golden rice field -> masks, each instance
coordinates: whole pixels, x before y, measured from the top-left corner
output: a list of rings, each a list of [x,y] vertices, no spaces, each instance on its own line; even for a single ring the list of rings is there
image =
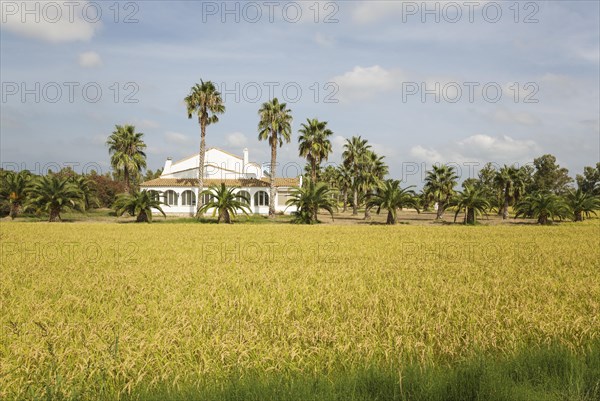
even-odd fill
[[[295,399],[292,380],[308,377],[326,378],[305,394],[316,394],[330,384],[332,399],[343,399],[335,391],[336,380],[343,376],[352,386],[352,372],[373,367],[385,371],[393,382],[367,380],[375,393],[391,382],[397,399],[411,399],[402,384],[410,366],[420,369],[450,366],[482,356],[509,359],[523,350],[558,345],[578,356],[600,341],[600,221],[544,227],[532,225],[473,226],[370,226],[214,225],[210,224],[0,223],[2,250],[1,289],[0,400],[88,400],[189,398],[180,394],[212,394],[215,400],[236,381],[245,392],[227,399],[259,399],[271,382],[277,384],[280,399]],[[572,389],[580,399],[593,399],[596,383],[600,392],[600,378],[589,372],[583,390]],[[249,377],[265,378],[254,385],[242,384]],[[364,394],[345,387],[346,394]],[[248,392],[248,386],[261,390]]]

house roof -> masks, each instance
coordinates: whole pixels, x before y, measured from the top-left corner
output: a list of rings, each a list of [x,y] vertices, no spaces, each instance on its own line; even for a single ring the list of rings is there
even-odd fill
[[[224,150],[216,147],[211,147],[205,150],[205,152],[207,152],[211,150],[216,150],[231,156],[239,160],[243,160],[243,158],[230,152]],[[172,163],[173,166],[194,158],[199,156],[199,153],[196,153],[192,155]]]
[[[203,183],[207,187],[214,185],[219,185],[224,182],[227,187],[269,187],[270,183],[268,179],[260,179],[253,178],[249,179],[204,179]],[[197,187],[197,179],[157,178],[140,184],[141,187]],[[275,187],[300,187],[300,182],[299,178],[275,178]]]

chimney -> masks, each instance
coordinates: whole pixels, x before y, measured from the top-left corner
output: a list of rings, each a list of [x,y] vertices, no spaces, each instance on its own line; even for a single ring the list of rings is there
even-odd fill
[[[172,159],[171,157],[168,157],[165,163],[161,176],[165,176],[170,174],[171,173]]]
[[[243,153],[243,170],[244,174],[246,172],[246,168],[249,162],[249,158],[248,149],[246,148],[244,148]]]

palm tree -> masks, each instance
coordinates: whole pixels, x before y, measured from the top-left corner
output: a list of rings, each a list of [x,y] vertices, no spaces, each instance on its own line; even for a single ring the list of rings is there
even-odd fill
[[[416,209],[419,213],[419,202],[416,193],[410,188],[414,187],[400,188],[400,180],[389,179],[382,183],[375,194],[371,195],[367,203],[367,208],[377,207],[377,214],[380,214],[381,210],[384,209],[388,211],[386,224],[391,225],[395,225],[397,222],[397,211],[402,208],[409,207]]]
[[[91,180],[85,176],[81,175],[78,175],[71,178],[73,182],[77,185],[82,194],[85,210],[89,210],[90,208],[99,206],[99,200],[96,194],[95,182]]]
[[[232,224],[232,218],[236,216],[238,211],[242,211],[247,217],[250,210],[249,204],[250,200],[246,196],[233,192],[237,189],[236,187],[226,188],[225,184],[222,182],[220,186],[212,186],[208,189],[203,191],[200,195],[210,195],[210,200],[202,206],[199,212],[204,213],[213,208],[213,216],[218,213],[217,225],[223,219],[226,224]]]
[[[141,191],[136,191],[131,194],[122,194],[118,196],[113,206],[118,217],[122,216],[125,212],[132,216],[136,216],[136,223],[146,222],[151,224],[152,220],[152,209],[158,210],[164,217],[167,217],[161,207],[164,203],[159,200],[159,195],[157,191],[149,190],[143,190]]]
[[[115,130],[108,138],[107,143],[111,157],[111,165],[118,174],[122,174],[125,184],[125,192],[131,192],[130,182],[132,177],[137,177],[146,166],[146,156],[144,152],[146,145],[142,138],[144,134],[135,132],[135,127],[131,125],[123,125],[125,126],[116,125]]]
[[[377,154],[369,150],[367,151],[362,165],[360,171],[358,185],[363,195],[364,199],[368,199],[370,193],[380,184],[384,177],[388,172],[388,168],[384,161],[383,162],[384,156],[379,157]],[[365,220],[370,218],[370,208],[365,206]]]
[[[496,187],[502,194],[502,206],[499,210],[503,217],[503,219],[507,219],[509,214],[508,209],[510,204],[517,201],[523,195],[525,187],[525,181],[524,170],[511,166],[504,165],[496,174],[494,181]]]
[[[538,224],[548,224],[549,220],[568,218],[572,213],[569,207],[561,197],[549,192],[537,192],[526,197],[516,205],[515,210],[516,211],[515,218],[520,216],[537,218]]]
[[[30,172],[26,170],[18,172],[8,171],[2,178],[0,185],[0,200],[7,203],[9,207],[9,214],[12,220],[17,216],[26,200],[28,185],[31,178]]]
[[[360,176],[361,168],[364,164],[367,153],[371,147],[367,140],[363,140],[360,135],[359,137],[354,136],[349,140],[347,139],[344,145],[344,150],[342,155],[343,163],[349,170],[351,174],[352,183],[351,184],[351,188],[353,192],[353,215],[358,215],[358,195],[360,183]]]
[[[292,119],[291,110],[287,108],[286,103],[280,103],[275,97],[272,101],[264,103],[259,110],[260,120],[258,126],[259,136],[258,140],[268,140],[271,150],[271,162],[269,174],[270,184],[269,211],[269,217],[274,219],[275,213],[275,186],[276,170],[277,148],[282,146],[284,142],[289,143],[291,140],[291,127]]]
[[[299,188],[292,193],[291,198],[285,203],[289,206],[296,206],[297,210],[294,214],[295,218],[294,223],[309,224],[318,223],[316,211],[322,209],[330,213],[333,221],[333,214],[336,206],[332,190],[324,183],[319,183],[309,180],[304,187]]]
[[[596,215],[596,211],[600,209],[600,198],[589,193],[583,192],[581,188],[576,191],[570,190],[566,196],[566,200],[573,213],[573,221],[583,221],[585,217],[589,218],[591,214]]]
[[[317,182],[317,170],[323,160],[327,160],[329,155],[332,151],[332,146],[331,142],[328,138],[333,135],[332,131],[326,128],[327,122],[318,120],[319,119],[307,119],[307,124],[303,123],[299,132],[301,134],[298,139],[299,145],[299,156],[306,158],[311,166],[311,180]]]
[[[477,189],[473,186],[467,185],[462,192],[458,192],[456,197],[451,200],[449,205],[455,207],[456,211],[454,221],[455,223],[459,213],[464,211],[465,215],[464,220],[464,224],[475,224],[477,215],[485,214],[490,207],[490,205],[482,189]]]
[[[186,104],[188,119],[191,119],[195,114],[198,118],[198,122],[200,126],[200,138],[198,176],[198,193],[203,192],[204,168],[206,144],[205,140],[206,136],[206,127],[219,121],[217,114],[223,114],[226,110],[220,93],[211,81],[205,81],[201,80],[200,84],[196,84],[191,88],[190,93],[184,100]],[[202,203],[201,197],[198,197],[198,210],[200,210]]]
[[[352,187],[352,176],[350,171],[348,167],[342,164],[338,168],[338,176],[337,174],[338,180],[337,185],[340,191],[343,204],[343,208],[342,212],[345,213],[347,208],[348,198],[348,194]]]
[[[424,192],[430,193],[435,201],[438,203],[438,208],[436,216],[436,219],[441,219],[450,199],[454,192],[454,187],[456,186],[458,178],[454,167],[446,165],[436,166],[434,165],[432,170],[428,172],[425,181]]]
[[[49,222],[61,221],[60,213],[64,211],[75,210],[81,211],[85,208],[83,195],[75,183],[68,177],[62,177],[52,174],[39,177],[32,181],[28,189],[29,197],[25,207],[28,209],[34,209],[37,213],[44,212],[49,214]]]

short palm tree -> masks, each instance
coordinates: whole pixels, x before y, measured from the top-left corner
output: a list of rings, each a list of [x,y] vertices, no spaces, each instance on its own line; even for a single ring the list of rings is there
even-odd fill
[[[549,224],[549,218],[553,220],[557,218],[560,220],[567,218],[573,213],[564,200],[560,197],[554,194],[547,192],[536,192],[526,197],[518,203],[515,208],[516,213],[515,218],[522,216],[524,217],[537,218],[538,224]]]
[[[415,192],[410,188],[414,187],[401,188],[399,180],[390,179],[383,182],[379,187],[376,193],[369,196],[369,200],[367,202],[367,207],[370,208],[377,207],[377,214],[380,214],[381,210],[384,209],[388,211],[386,224],[391,225],[395,225],[397,222],[397,214],[398,210],[406,207],[415,208],[419,213],[419,201]]]
[[[267,140],[271,148],[271,161],[269,173],[270,184],[269,205],[269,217],[274,219],[275,213],[275,188],[277,148],[282,146],[284,142],[289,143],[291,140],[291,134],[292,130],[291,125],[293,119],[291,114],[291,110],[287,108],[286,103],[279,103],[279,99],[275,98],[272,101],[263,103],[258,113],[260,118],[258,126],[259,136],[258,140]]]
[[[111,157],[111,165],[116,172],[122,175],[125,185],[125,192],[131,192],[131,181],[132,177],[137,177],[146,166],[146,155],[144,152],[146,145],[143,140],[143,133],[135,132],[135,127],[131,125],[123,125],[125,126],[116,125],[115,130],[108,138],[107,143]]]
[[[476,222],[477,215],[486,214],[490,207],[490,205],[485,195],[482,190],[474,188],[473,186],[466,186],[462,192],[459,191],[455,197],[450,201],[449,206],[455,207],[456,211],[454,221],[455,223],[459,213],[463,212],[465,213],[464,224],[475,224]]]
[[[82,193],[75,183],[68,177],[62,177],[52,174],[33,179],[28,189],[28,200],[26,204],[26,209],[32,209],[39,213],[49,213],[49,222],[61,221],[60,212],[73,210],[82,211],[85,207]]]
[[[299,145],[299,155],[307,159],[311,166],[311,180],[317,182],[317,170],[323,160],[327,160],[329,155],[332,151],[332,146],[331,142],[328,138],[333,135],[332,131],[326,128],[327,122],[318,120],[319,119],[307,119],[307,122],[302,124],[299,131],[300,135],[298,139]]]
[[[317,214],[318,210],[325,210],[330,214],[333,220],[334,209],[336,208],[336,204],[333,191],[323,182],[316,183],[310,179],[302,188],[296,189],[292,194],[290,199],[286,203],[287,206],[294,206],[298,209],[294,214],[294,223],[309,224],[318,223]]]
[[[200,128],[200,133],[198,183],[199,193],[203,191],[204,170],[206,145],[206,126],[219,122],[218,114],[223,114],[225,111],[225,106],[221,94],[211,81],[205,81],[201,80],[200,84],[196,84],[191,88],[190,93],[184,100],[187,108],[188,118],[190,119],[195,115],[197,115]],[[198,211],[201,207],[202,199],[198,199]]]
[[[351,188],[353,192],[353,201],[352,205],[353,209],[353,215],[358,215],[358,206],[359,200],[358,195],[360,187],[361,171],[362,167],[365,163],[365,160],[371,147],[367,140],[363,140],[360,136],[355,136],[350,139],[347,139],[344,145],[344,150],[342,156],[343,160],[343,164],[347,167],[351,174]]]
[[[425,181],[424,192],[430,193],[438,204],[436,219],[441,219],[451,197],[454,193],[454,187],[456,186],[458,178],[454,167],[446,165],[438,166],[434,165],[431,171],[428,172]]]
[[[74,182],[82,193],[85,209],[86,211],[93,207],[98,207],[100,203],[98,198],[96,194],[95,182],[91,180],[87,177],[82,175],[72,176],[73,183]]]
[[[166,215],[160,206],[165,204],[159,200],[160,198],[157,191],[149,190],[143,190],[141,191],[135,191],[130,194],[120,194],[113,205],[117,216],[119,217],[126,213],[132,216],[136,216],[136,223],[146,222],[148,223],[152,222],[152,209],[158,210],[165,218]]]
[[[358,184],[360,191],[362,194],[364,199],[368,199],[371,192],[379,186],[383,179],[388,173],[388,167],[383,160],[384,156],[379,157],[376,153],[369,150],[366,154],[360,169]],[[366,206],[364,219],[370,219],[370,207]]]
[[[247,217],[251,209],[249,206],[250,201],[247,197],[239,193],[234,193],[239,188],[233,187],[227,188],[223,182],[220,186],[212,186],[202,192],[202,195],[210,195],[210,200],[199,209],[200,214],[206,213],[209,209],[213,209],[213,216],[218,215],[217,222],[218,224],[222,219],[227,224],[231,224],[233,217],[235,217],[239,211],[243,212]]]
[[[13,220],[21,210],[26,200],[28,184],[31,178],[30,172],[24,169],[23,171],[17,172],[10,171],[5,174],[0,182],[0,200],[9,205],[9,215]]]
[[[345,213],[347,208],[348,200],[348,195],[352,188],[352,176],[350,171],[348,167],[342,164],[338,168],[337,182],[337,186],[341,194],[342,201],[343,205],[343,209],[342,212]]]
[[[566,196],[566,201],[573,213],[573,221],[583,221],[585,217],[589,218],[591,214],[596,215],[596,211],[600,209],[600,197],[584,192],[580,188],[576,191],[571,190]]]

